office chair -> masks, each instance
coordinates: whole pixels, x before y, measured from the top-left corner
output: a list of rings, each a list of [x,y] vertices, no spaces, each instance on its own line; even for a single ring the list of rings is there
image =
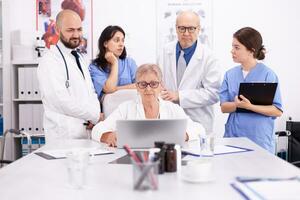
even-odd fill
[[[291,132],[291,136],[289,137],[288,150],[288,161],[294,165],[298,167],[300,167],[300,122],[298,121],[291,121],[291,118],[290,120],[286,122],[286,130]]]
[[[3,137],[3,139],[1,155],[0,160],[0,168],[3,167],[4,164],[8,164],[14,162],[11,160],[6,160],[2,159],[4,158],[5,147],[6,143],[6,138],[7,134],[19,135],[24,136],[27,138],[28,144],[28,153],[31,153],[32,148],[31,150],[32,145],[31,138],[30,134],[24,131],[13,129],[8,129],[4,132]]]

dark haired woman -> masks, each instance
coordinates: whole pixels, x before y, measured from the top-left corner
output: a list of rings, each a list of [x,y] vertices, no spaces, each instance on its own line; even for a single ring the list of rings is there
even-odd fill
[[[239,30],[233,35],[232,50],[231,50],[233,61],[240,64],[226,72],[220,91],[220,97],[221,109],[223,113],[230,113],[225,128],[225,133],[224,137],[247,137],[254,142],[270,152],[273,153],[275,152],[274,120],[282,114],[282,105],[280,92],[278,84],[272,105],[255,105],[242,95],[240,95],[238,99],[239,84],[245,82],[274,82],[278,83],[278,77],[273,71],[264,64],[257,61],[265,59],[265,50],[260,33],[251,27],[246,27]],[[237,107],[252,111],[254,113],[242,113],[236,112]]]
[[[135,75],[137,67],[135,61],[131,58],[127,57],[126,49],[124,43],[125,37],[125,33],[121,27],[117,26],[109,26],[104,29],[99,38],[98,43],[98,48],[99,52],[96,59],[93,60],[89,67],[91,77],[99,99],[102,97],[103,93],[112,93],[118,90],[123,89],[135,89]]]

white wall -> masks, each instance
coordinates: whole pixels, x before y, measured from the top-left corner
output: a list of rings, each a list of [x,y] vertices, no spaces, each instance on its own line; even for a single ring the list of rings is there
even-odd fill
[[[156,62],[156,21],[155,0],[129,0],[125,1],[119,0],[110,0],[105,2],[101,1],[93,0],[94,12],[94,32],[93,36],[94,44],[94,55],[96,55],[97,49],[97,45],[98,39],[102,31],[106,26],[111,25],[117,25],[121,26],[124,30],[126,35],[125,41],[128,54],[135,59],[138,65],[145,63],[152,62]]]
[[[299,36],[300,32],[299,11],[300,5],[300,1],[294,0],[266,0],[262,1],[258,0],[242,0],[244,1],[235,0],[219,1],[215,0],[213,8],[214,44],[214,50],[217,56],[223,64],[224,71],[235,65],[231,60],[230,50],[231,46],[232,34],[241,27],[248,26],[252,26],[261,32],[267,51],[266,58],[264,62],[276,72],[280,80],[280,86],[284,107],[284,115],[276,120],[276,130],[285,130],[285,120],[290,116],[295,120],[300,120],[300,109],[297,108],[297,104],[300,100],[299,91],[300,82],[299,75],[299,64],[300,40]],[[222,117],[219,113],[217,123],[222,123]]]
[[[300,12],[296,12],[300,9],[300,1],[296,0],[233,0],[221,1],[223,0],[213,0],[213,34],[214,50],[222,66],[223,72],[235,65],[232,61],[230,55],[232,35],[238,29],[245,26],[252,26],[260,31],[264,39],[264,43],[268,51],[265,62],[269,66],[276,72],[280,79],[280,84],[284,105],[284,116],[278,119],[276,129],[281,130],[285,128],[284,123],[287,117],[290,116],[296,120],[300,120],[300,109],[297,108],[297,103],[300,102],[300,96],[298,92],[300,84],[299,71],[298,67],[300,47]],[[102,1],[98,0],[93,0],[94,9],[93,24],[94,29],[93,36],[94,43],[93,47],[95,56],[97,49],[97,40],[102,30],[108,25],[114,24],[122,26],[127,34],[126,41],[128,52],[137,62],[138,65],[147,62],[156,62],[156,0],[129,0],[125,1],[119,0]],[[25,0],[10,0],[11,5],[17,5],[11,15],[11,30],[20,28],[26,31],[31,31],[34,36],[35,6],[34,1]],[[222,136],[224,129],[224,125],[227,116],[220,113],[218,104],[216,110],[215,132]]]

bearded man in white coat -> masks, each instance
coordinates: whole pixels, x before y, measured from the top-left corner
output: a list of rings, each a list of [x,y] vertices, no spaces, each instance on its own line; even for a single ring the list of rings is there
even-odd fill
[[[95,92],[87,66],[82,55],[75,50],[80,44],[82,36],[82,23],[78,14],[70,10],[63,10],[57,15],[56,22],[56,31],[59,36],[59,42],[51,47],[40,60],[37,72],[42,101],[44,108],[44,124],[46,143],[53,142],[57,142],[63,139],[75,139],[88,138],[88,133],[85,124],[96,124],[100,118],[100,105]]]
[[[178,41],[167,44],[164,48],[161,56],[160,54],[159,64],[162,68],[163,74],[164,89],[161,94],[161,98],[178,104],[183,108],[185,112],[193,121],[200,122],[205,128],[207,133],[212,132],[214,116],[213,105],[219,101],[218,93],[221,83],[221,76],[220,67],[216,59],[213,55],[209,48],[202,44],[199,39],[200,27],[200,19],[196,12],[189,11],[183,11],[178,14],[176,21],[176,29]]]

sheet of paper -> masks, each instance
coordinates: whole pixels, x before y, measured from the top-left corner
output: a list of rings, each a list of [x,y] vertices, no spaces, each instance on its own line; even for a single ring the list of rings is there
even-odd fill
[[[265,181],[249,182],[245,184],[252,190],[259,194],[259,195],[265,199],[287,199],[291,200],[300,198],[299,193],[300,185],[300,181],[298,180],[286,180],[282,181]]]
[[[218,155],[234,153],[250,151],[252,151],[252,149],[249,149],[235,146],[227,145],[215,145],[214,150],[214,155]],[[187,149],[183,148],[182,151],[190,153],[197,155],[199,155],[200,150],[200,146],[199,148],[189,148]]]
[[[299,199],[299,193],[300,183],[299,179],[296,179],[292,180],[283,180],[271,181],[265,180],[267,181],[255,181],[240,183],[242,182],[237,182],[233,184],[233,186],[242,196],[246,196],[249,199],[263,199],[274,200],[285,199],[294,200]]]
[[[91,154],[89,155],[100,155],[114,153],[114,152],[107,149],[101,148],[74,148],[70,149],[66,149],[50,150],[46,150],[41,152],[41,153],[46,154],[52,157],[57,159],[60,158],[65,158],[67,153],[70,152],[83,151],[87,151]]]

